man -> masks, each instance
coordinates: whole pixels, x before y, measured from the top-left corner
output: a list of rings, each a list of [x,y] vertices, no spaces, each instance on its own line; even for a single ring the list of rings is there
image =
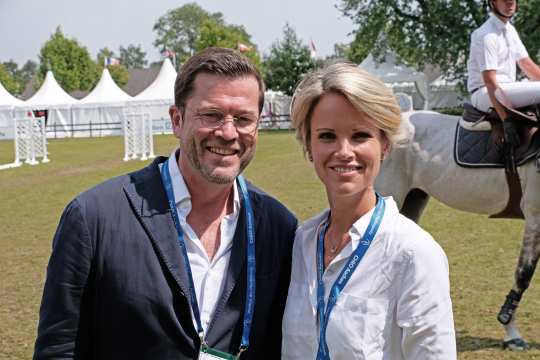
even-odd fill
[[[514,146],[520,142],[517,133],[511,121],[507,121],[508,114],[503,105],[509,108],[518,108],[529,105],[540,103],[540,69],[529,56],[516,30],[510,21],[517,10],[517,0],[487,0],[492,13],[490,18],[479,28],[472,33],[468,69],[468,89],[471,95],[471,103],[480,110],[487,111],[493,107],[502,120],[505,134],[505,141]],[[516,82],[516,63],[529,79],[537,81],[527,82]]]
[[[180,147],[167,158],[159,158],[151,165],[137,172],[108,181],[78,196],[65,210],[54,238],[42,303],[34,359],[180,359],[231,358],[242,352],[242,359],[276,359],[280,356],[281,322],[289,281],[292,244],[297,221],[283,205],[250,184],[246,185],[239,175],[252,159],[257,141],[257,127],[264,100],[264,86],[259,72],[245,57],[230,49],[210,48],[189,59],[178,76],[175,86],[175,105],[169,109],[174,134],[180,141]]]

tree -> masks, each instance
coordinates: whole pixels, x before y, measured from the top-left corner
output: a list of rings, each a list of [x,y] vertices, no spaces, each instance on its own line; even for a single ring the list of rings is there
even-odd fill
[[[0,64],[0,82],[3,87],[9,92],[14,95],[20,93],[19,85],[15,80],[9,71],[4,64]]]
[[[59,27],[47,42],[42,47],[39,55],[40,65],[38,71],[38,80],[36,86],[40,86],[48,70],[52,70],[56,79],[61,86],[68,92],[76,90],[88,90],[92,88],[99,78],[99,72],[98,68],[91,58],[86,47],[80,45],[77,40],[66,38]]]
[[[14,85],[10,91],[13,95],[20,95],[24,90],[27,84],[36,72],[37,67],[37,63],[29,59],[20,69],[17,63],[12,60],[10,60],[2,63],[4,69],[10,76],[12,81],[14,81]]]
[[[121,45],[119,49],[120,57],[120,61],[123,66],[129,69],[138,68],[143,68],[149,63],[146,59],[146,53],[141,49],[141,45],[136,46],[131,44],[125,48]]]
[[[346,55],[353,61],[359,63],[371,52],[380,61],[388,49],[395,52],[400,60],[420,71],[428,64],[435,65],[448,77],[464,83],[466,78],[466,66],[468,58],[470,34],[486,20],[487,10],[486,0],[399,0],[342,0],[339,8],[345,16],[350,17],[357,27],[353,32],[355,36]],[[540,6],[540,0],[522,0],[515,20],[522,39],[533,55],[540,46],[540,35],[537,29],[540,16],[537,11]]]
[[[129,79],[129,72],[120,60],[120,64],[108,65],[107,67],[112,78],[118,86],[122,87],[128,83]],[[111,50],[106,47],[99,50],[97,56],[96,63],[100,73],[101,73],[106,65],[104,60],[107,58],[115,58],[115,53]]]
[[[247,32],[243,26],[233,25],[228,25],[216,21],[212,19],[207,19],[201,26],[199,36],[194,45],[195,51],[200,51],[209,47],[215,46],[234,49],[238,49],[239,45],[245,47],[243,54],[251,60],[260,70],[261,68],[261,60],[256,46],[251,41],[251,37]]]
[[[274,90],[281,91],[291,96],[296,85],[304,74],[315,67],[315,61],[311,58],[308,46],[304,44],[298,38],[294,29],[287,23],[283,30],[283,39],[272,44],[269,55],[265,57],[264,66],[265,81],[268,88]]]
[[[223,25],[223,15],[220,13],[209,13],[195,3],[189,3],[178,8],[170,10],[164,15],[158,18],[152,29],[157,33],[154,44],[162,53],[167,49],[174,51],[178,62],[181,63],[189,57],[195,52],[195,44],[199,36],[202,24],[207,20],[211,19]]]

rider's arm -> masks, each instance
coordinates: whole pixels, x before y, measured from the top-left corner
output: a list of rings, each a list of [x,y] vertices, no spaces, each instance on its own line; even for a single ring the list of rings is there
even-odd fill
[[[497,98],[495,94],[498,89],[498,94],[499,98],[501,95],[504,97],[502,90],[498,85],[496,78],[496,70],[486,70],[482,72],[483,79],[490,99],[496,111],[499,116],[503,120],[507,118],[507,113]],[[511,107],[510,103],[506,102],[507,106]]]
[[[521,59],[517,62],[520,68],[526,75],[530,80],[533,80],[540,81],[540,68],[530,57],[526,57]]]

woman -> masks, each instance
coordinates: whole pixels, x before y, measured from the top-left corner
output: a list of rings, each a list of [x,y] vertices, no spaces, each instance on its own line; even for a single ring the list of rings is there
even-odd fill
[[[399,108],[392,93],[381,81],[352,64],[337,63],[310,74],[300,83],[294,95],[290,111],[298,137],[326,190],[330,208],[306,222],[298,229],[294,245],[292,276],[283,323],[282,359],[385,359],[389,360],[412,359],[456,359],[456,352],[451,303],[449,292],[448,263],[443,251],[428,233],[399,213],[392,197],[382,198],[373,189],[381,164],[399,133],[400,119]]]

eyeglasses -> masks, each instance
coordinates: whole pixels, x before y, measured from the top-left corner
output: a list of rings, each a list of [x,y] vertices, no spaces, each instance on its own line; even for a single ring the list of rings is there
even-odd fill
[[[243,134],[250,134],[254,132],[257,128],[258,124],[258,117],[251,115],[243,115],[237,116],[225,115],[219,111],[213,109],[211,110],[203,110],[198,112],[194,112],[195,117],[199,120],[202,125],[209,128],[216,129],[222,127],[226,122],[228,117],[232,118],[231,121],[235,127],[238,133]]]

